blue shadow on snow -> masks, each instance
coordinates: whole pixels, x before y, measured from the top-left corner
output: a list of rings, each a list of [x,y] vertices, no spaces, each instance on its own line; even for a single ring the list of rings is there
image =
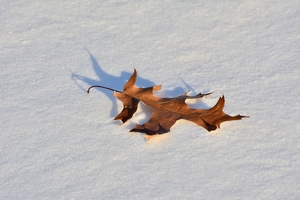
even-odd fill
[[[111,88],[116,90],[123,91],[123,87],[132,74],[133,72],[133,68],[131,73],[123,71],[122,71],[120,76],[119,77],[117,76],[111,75],[105,72],[101,67],[98,62],[88,49],[86,49],[89,55],[92,62],[92,67],[94,71],[94,73],[99,77],[96,79],[94,79],[84,76],[71,72],[71,77],[76,84],[85,92],[86,92],[88,88],[84,88],[77,82],[80,81],[84,82],[87,84],[91,86],[95,85],[99,85]],[[98,88],[93,89],[98,90],[104,93],[111,101],[113,103],[110,115],[112,118],[118,114],[117,105],[117,99],[112,95],[112,91],[107,90]],[[137,83],[135,84],[145,86],[147,87],[155,85],[154,83],[146,79],[142,78],[138,76]]]

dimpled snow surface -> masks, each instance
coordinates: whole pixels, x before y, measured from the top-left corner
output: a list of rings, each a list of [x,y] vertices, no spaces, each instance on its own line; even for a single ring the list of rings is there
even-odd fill
[[[300,56],[300,1],[293,0],[283,1],[174,1],[80,1],[76,0],[58,1],[8,1],[2,0],[0,8],[0,84],[1,103],[0,108],[0,199],[242,199],[300,199],[300,117],[299,113],[300,103]],[[220,129],[210,132],[189,121],[178,120],[169,133],[146,140],[143,134],[130,132],[136,123],[143,124],[151,118],[151,109],[141,103],[131,120],[122,125],[113,119],[122,109],[122,103],[114,97],[112,91],[93,89],[88,95],[85,90],[92,85],[100,85],[121,90],[135,68],[138,72],[137,87],[146,87],[162,84],[162,90],[153,94],[162,97],[174,97],[189,91],[188,95],[213,92],[199,100],[185,100],[191,107],[207,109],[214,105],[223,94],[227,100],[223,111],[233,116],[239,114],[251,116],[242,120],[222,123]]]

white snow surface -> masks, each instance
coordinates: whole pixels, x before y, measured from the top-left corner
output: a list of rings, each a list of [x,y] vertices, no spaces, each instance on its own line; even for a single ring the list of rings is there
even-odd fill
[[[35,1],[31,0],[15,1],[2,0],[0,8],[0,84],[1,99],[0,168],[0,199],[300,199],[300,88],[300,0],[274,1],[260,0],[230,1],[182,1],[178,0],[158,1],[80,1],[76,0],[58,1]],[[158,95],[174,97],[190,90],[189,94],[215,92],[199,101],[190,101],[203,108],[212,107],[223,93],[226,100],[224,111],[231,115],[241,114],[251,116],[242,120],[222,123],[220,129],[210,132],[190,122],[180,120],[172,127],[171,132],[147,141],[142,134],[129,132],[136,122],[143,123],[149,119],[152,111],[141,104],[139,109],[131,121],[122,126],[120,122],[113,120],[123,105],[112,96],[112,92],[96,89],[87,94],[86,89],[92,85],[102,85],[121,90],[135,68],[138,73],[137,86],[144,87],[162,83],[162,91]]]

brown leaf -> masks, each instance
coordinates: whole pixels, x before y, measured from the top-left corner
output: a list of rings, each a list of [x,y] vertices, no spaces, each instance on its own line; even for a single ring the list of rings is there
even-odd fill
[[[209,131],[219,128],[222,122],[234,120],[238,120],[248,116],[235,115],[237,116],[230,116],[223,112],[223,110],[225,103],[225,99],[223,95],[214,106],[208,110],[200,109],[191,109],[185,102],[186,99],[190,99],[201,98],[212,93],[204,94],[200,94],[193,96],[187,96],[186,93],[180,96],[173,98],[160,98],[152,94],[155,91],[160,90],[161,86],[156,86],[144,88],[138,88],[135,84],[137,77],[137,73],[134,68],[134,73],[127,82],[124,87],[124,92],[116,91],[114,92],[114,96],[118,98],[122,102],[124,107],[120,114],[115,117],[115,120],[120,120],[124,123],[131,118],[137,109],[139,101],[141,101],[152,108],[152,115],[149,121],[142,125],[136,125],[130,132],[141,132],[150,135],[163,134],[169,132],[171,127],[174,125],[177,120],[182,119],[191,121],[195,123]]]

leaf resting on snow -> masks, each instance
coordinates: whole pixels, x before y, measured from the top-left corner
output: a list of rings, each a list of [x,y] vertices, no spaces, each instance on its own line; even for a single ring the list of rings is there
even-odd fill
[[[160,85],[144,88],[140,88],[135,85],[137,74],[135,68],[133,74],[124,86],[124,92],[114,90],[114,96],[120,100],[123,104],[123,109],[115,118],[115,120],[120,120],[124,123],[131,118],[137,109],[139,101],[141,101],[152,108],[152,115],[150,119],[147,123],[141,125],[137,124],[130,132],[141,132],[146,134],[149,139],[152,135],[168,133],[177,120],[182,119],[188,120],[195,123],[209,131],[219,128],[222,122],[234,120],[239,120],[248,116],[235,115],[237,116],[230,116],[223,112],[225,101],[224,95],[219,99],[215,106],[207,110],[190,108],[185,102],[186,99],[197,99],[212,93],[202,94],[200,93],[194,96],[187,96],[186,93],[177,97],[171,98],[160,98],[154,95],[153,96],[153,91],[158,91],[161,87]],[[93,86],[89,88],[96,87],[97,86]],[[104,88],[103,86],[98,86]]]

